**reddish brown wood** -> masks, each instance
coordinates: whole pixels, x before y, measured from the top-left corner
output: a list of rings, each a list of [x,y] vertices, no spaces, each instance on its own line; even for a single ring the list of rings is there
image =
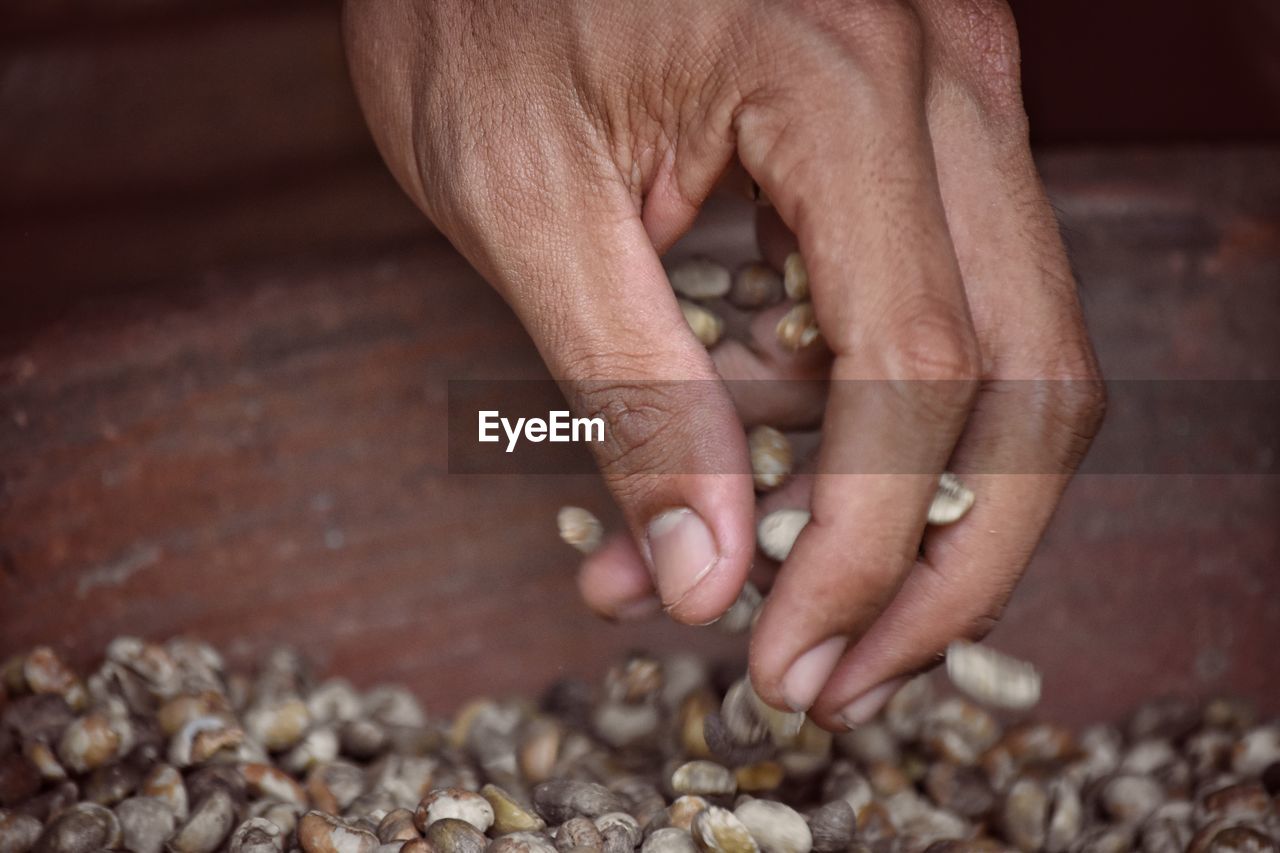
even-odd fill
[[[176,281],[167,289],[92,304],[37,331],[0,365],[0,653],[50,641],[87,660],[116,633],[199,633],[246,657],[275,642],[294,643],[361,683],[404,679],[441,709],[473,694],[535,689],[560,673],[596,673],[611,654],[635,644],[732,652],[736,644],[663,623],[622,629],[597,622],[575,598],[572,553],[554,536],[553,511],[562,502],[608,507],[594,478],[448,476],[443,438],[445,382],[448,378],[542,376],[531,347],[509,311],[437,237],[408,246],[320,259],[302,256]],[[1073,720],[1119,712],[1155,692],[1239,692],[1280,710],[1273,655],[1280,644],[1280,576],[1277,571],[1280,482],[1276,476],[1091,476],[1077,480],[994,640],[1039,662],[1047,676],[1046,711]],[[1280,268],[1280,180],[1275,149],[1231,152],[1062,153],[1042,160],[1081,272],[1089,318],[1108,373],[1127,377],[1279,377],[1274,320]],[[742,221],[722,216],[697,239],[727,253],[750,251]]]

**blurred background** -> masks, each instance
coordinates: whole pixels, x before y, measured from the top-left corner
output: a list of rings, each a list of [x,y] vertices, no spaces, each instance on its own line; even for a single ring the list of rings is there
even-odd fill
[[[243,658],[277,642],[291,643],[362,684],[403,679],[441,710],[477,693],[536,689],[558,673],[596,674],[615,651],[638,645],[734,653],[736,644],[663,624],[623,628],[599,624],[575,598],[572,554],[554,535],[554,509],[571,501],[608,513],[608,498],[593,477],[448,476],[444,437],[446,379],[544,376],[525,336],[506,309],[405,200],[376,156],[349,88],[339,37],[339,5],[327,0],[8,0],[0,14],[0,656],[45,641],[87,662],[115,634],[200,634]],[[1105,373],[1113,379],[1275,381],[1280,369],[1280,6],[1266,0],[1097,3],[1027,0],[1013,4],[1022,30],[1025,92],[1042,171],[1061,215]],[[1241,694],[1280,710],[1274,662],[1280,640],[1280,482],[1269,445],[1253,467],[1199,475],[1093,474],[1077,479],[994,641],[1037,662],[1047,674],[1045,713],[1069,720],[1119,714],[1148,694]],[[722,204],[687,244],[734,258],[751,252],[745,212]]]

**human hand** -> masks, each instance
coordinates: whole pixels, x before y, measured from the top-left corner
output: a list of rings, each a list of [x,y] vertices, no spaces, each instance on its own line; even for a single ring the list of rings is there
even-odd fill
[[[640,606],[653,584],[672,616],[696,624],[716,618],[734,599],[754,558],[754,502],[741,420],[713,360],[688,330],[659,262],[735,158],[763,188],[779,218],[761,237],[768,256],[794,238],[806,260],[818,323],[833,356],[816,471],[807,497],[813,517],[778,577],[752,639],[751,672],[757,691],[773,705],[807,708],[819,723],[836,728],[869,716],[903,676],[932,663],[951,638],[981,635],[998,615],[1099,422],[1103,399],[1065,253],[1031,158],[1018,85],[1016,36],[1008,8],[995,0],[812,0],[794,3],[543,0],[348,0],[344,26],[354,83],[379,148],[409,195],[510,303],[579,413],[603,414],[609,429],[597,461],[627,520],[630,538],[613,540],[586,563],[581,585],[593,606],[614,614]],[[925,533],[925,511],[944,466],[960,474],[979,497],[963,523]],[[1000,380],[1038,380],[1028,396],[993,393]]]

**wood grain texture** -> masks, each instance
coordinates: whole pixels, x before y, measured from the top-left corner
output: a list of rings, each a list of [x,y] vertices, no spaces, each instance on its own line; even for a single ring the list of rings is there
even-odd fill
[[[0,365],[0,653],[47,641],[87,660],[113,635],[198,633],[244,658],[273,643],[293,643],[359,683],[405,680],[440,710],[474,694],[536,689],[557,675],[598,673],[610,655],[637,644],[733,653],[737,644],[663,623],[623,628],[601,624],[576,600],[573,553],[555,538],[554,510],[567,501],[606,511],[608,499],[592,477],[450,477],[444,452],[445,383],[449,379],[544,376],[533,349],[508,310],[439,238],[426,237],[411,245],[317,260],[304,256],[209,273],[146,294],[91,303],[36,332]],[[1093,475],[1076,480],[994,639],[1002,647],[1035,660],[1046,671],[1046,712],[1072,721],[1118,713],[1152,692],[1241,693],[1280,711],[1273,654],[1280,644],[1279,477],[1258,475],[1180,476]],[[1276,150],[1052,154],[1042,161],[1073,248],[1090,322],[1108,375],[1133,378],[1269,378],[1280,375],[1273,325],[1280,269],[1280,187]],[[727,210],[692,240],[727,255],[751,252],[746,223]]]

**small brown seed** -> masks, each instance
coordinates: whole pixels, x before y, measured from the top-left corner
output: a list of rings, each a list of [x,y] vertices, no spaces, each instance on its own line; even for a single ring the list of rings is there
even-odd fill
[[[184,821],[188,815],[188,793],[181,774],[169,764],[158,764],[150,770],[143,780],[139,790],[142,795],[158,799],[166,804],[177,820]]]
[[[390,811],[382,818],[375,833],[382,844],[407,841],[420,837],[415,822],[415,813],[408,808],[397,808]]]
[[[692,823],[691,834],[697,847],[704,853],[757,853],[759,847],[745,825],[731,811],[715,806],[709,806],[697,814]]]
[[[489,844],[485,853],[556,853],[557,849],[552,841],[544,832],[516,832],[502,836]]]
[[[94,712],[78,718],[67,727],[58,743],[58,756],[67,767],[78,773],[83,773],[105,764],[115,757],[120,746],[120,737],[105,714]]]
[[[593,818],[606,813],[622,810],[622,803],[614,793],[600,784],[567,779],[544,782],[535,787],[533,793],[533,804],[538,813],[550,824],[560,824],[572,817],[581,815]]]
[[[751,798],[735,807],[734,814],[746,828],[763,853],[809,853],[813,846],[813,838],[808,824],[800,814],[784,803]]]
[[[277,825],[269,820],[259,817],[253,817],[244,821],[233,831],[229,844],[229,853],[280,853],[283,849],[283,833]]]
[[[753,310],[770,306],[780,301],[784,294],[783,280],[781,275],[766,264],[759,262],[750,262],[738,268],[734,275],[728,298],[729,302],[742,309]]]
[[[1126,824],[1137,824],[1144,820],[1160,805],[1164,798],[1164,793],[1159,783],[1151,778],[1131,775],[1118,775],[1109,780],[1102,788],[1100,794],[1100,803],[1107,814],[1117,821]]]
[[[757,537],[760,550],[769,557],[779,562],[784,562],[801,532],[812,517],[807,510],[788,508],[773,511],[764,516],[760,521],[757,528]]]
[[[189,817],[168,842],[169,849],[175,853],[211,853],[223,843],[235,824],[235,806],[231,796],[225,789],[215,788],[192,809]]]
[[[0,853],[26,853],[34,846],[42,831],[42,823],[37,819],[29,815],[16,812],[0,812]]]
[[[624,812],[612,812],[595,818],[595,824],[603,839],[602,850],[606,853],[629,853],[638,846],[643,836],[643,831],[635,818]]]
[[[945,471],[940,477],[938,487],[928,509],[927,516],[928,523],[934,525],[946,525],[956,522],[970,510],[975,501],[975,494],[954,474]]]
[[[488,845],[488,840],[483,833],[468,821],[452,818],[443,818],[432,823],[426,831],[425,840],[437,853],[482,853]]]
[[[686,830],[674,827],[664,827],[653,832],[645,840],[641,849],[641,853],[697,853],[697,848],[690,833]]]
[[[799,302],[786,312],[776,325],[776,336],[780,345],[792,351],[797,351],[811,345],[820,339],[821,335],[816,319],[812,302]]]
[[[818,809],[809,817],[809,826],[815,853],[841,853],[847,849],[853,838],[856,819],[855,812],[847,801],[840,799],[831,801]]]
[[[326,764],[316,766],[307,777],[305,788],[312,804],[319,810],[333,814],[342,812],[364,791],[364,771],[355,765],[340,760]]]
[[[667,815],[668,825],[686,831],[691,831],[693,822],[697,815],[709,807],[709,803],[700,796],[692,795],[685,795],[677,798],[667,809]]]
[[[571,850],[578,849],[599,851],[603,848],[603,835],[592,819],[582,816],[576,816],[564,822],[557,830],[555,836],[555,846],[560,853],[567,853]]]
[[[729,796],[736,792],[737,786],[734,774],[723,766],[707,760],[694,760],[686,763],[677,768],[672,775],[671,781],[672,789],[681,794],[704,796]]]
[[[754,484],[757,491],[764,492],[772,491],[782,485],[792,472],[793,456],[790,442],[783,433],[767,425],[758,425],[748,433],[748,443]]]
[[[809,279],[806,266],[800,252],[793,252],[785,258],[783,278],[785,292],[788,298],[798,301],[807,299],[809,295]]]
[[[53,649],[45,646],[34,648],[22,663],[22,673],[31,692],[37,694],[55,694],[61,696],[73,710],[83,709],[87,703],[88,696],[83,683],[71,668]]]
[[[698,304],[681,299],[678,303],[688,325],[700,343],[709,348],[714,347],[720,340],[724,331],[724,324],[722,319],[710,310]]]
[[[245,730],[259,743],[272,752],[290,748],[302,738],[311,722],[310,713],[305,702],[296,697],[286,697],[276,701],[263,704],[250,709],[243,715]]]
[[[1005,838],[1021,851],[1039,851],[1045,844],[1049,805],[1048,791],[1039,780],[1029,777],[1022,777],[1015,781],[1009,790],[1001,807],[1000,822]]]
[[[309,811],[299,820],[297,831],[299,845],[305,853],[372,853],[378,846],[378,839],[372,832],[350,826],[336,817],[316,811]]]
[[[459,788],[443,788],[433,790],[419,803],[415,816],[415,825],[425,833],[433,823],[445,819],[465,820],[481,832],[487,831],[494,821],[494,811],[488,800],[480,794]]]
[[[1262,819],[1272,810],[1271,798],[1262,784],[1255,782],[1244,782],[1217,789],[1204,795],[1202,801],[1205,812],[1215,817],[1226,818]]]
[[[955,686],[978,701],[996,707],[1023,710],[1031,707],[1040,699],[1041,679],[1039,672],[1030,664],[981,645],[957,639],[949,645],[946,654],[946,673]]]
[[[558,511],[557,522],[560,538],[565,542],[585,554],[591,554],[600,546],[603,534],[602,523],[589,511],[577,506],[564,506]]]
[[[1232,770],[1243,776],[1259,776],[1267,766],[1280,760],[1280,724],[1257,727],[1246,733],[1237,743],[1233,750],[1232,759]]]
[[[502,788],[492,784],[486,784],[479,793],[490,803],[494,817],[492,827],[495,834],[506,834],[518,832],[538,832],[545,828],[545,821],[522,806]]]
[[[161,853],[165,843],[174,831],[176,823],[174,813],[163,801],[149,797],[134,797],[120,802],[114,810],[122,828],[123,845],[134,853]]]
[[[114,849],[120,846],[122,839],[122,828],[114,813],[102,806],[90,803],[80,803],[71,806],[57,814],[45,828],[32,848],[35,853],[89,853],[103,848]]]
[[[671,267],[667,275],[674,291],[681,296],[693,300],[708,300],[722,297],[729,293],[732,285],[732,278],[729,270],[722,265],[705,257],[698,256],[683,261]]]

